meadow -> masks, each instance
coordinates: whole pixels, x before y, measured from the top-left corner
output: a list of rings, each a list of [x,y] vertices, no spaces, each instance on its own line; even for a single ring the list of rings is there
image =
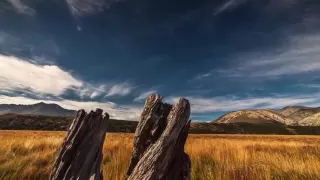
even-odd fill
[[[271,135],[197,135],[191,134],[188,138],[185,148],[191,159],[192,163],[192,180],[199,180],[280,180],[301,180],[306,179],[315,180],[320,179],[320,136],[297,136],[291,135],[287,136]],[[55,154],[63,140],[67,132],[33,131],[0,131],[0,180],[14,180],[18,179],[29,180],[38,180],[48,179],[54,160]],[[106,180],[124,180],[132,149],[133,134],[117,133],[107,133],[107,137],[103,149],[104,156],[103,163],[104,176]]]

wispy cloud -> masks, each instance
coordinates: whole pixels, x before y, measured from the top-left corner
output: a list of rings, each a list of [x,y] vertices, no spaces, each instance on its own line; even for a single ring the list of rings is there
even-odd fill
[[[232,67],[225,69],[221,69],[213,70],[213,72],[217,73],[223,76],[232,77],[274,77],[288,75],[294,75],[306,73],[311,73],[320,72],[320,34],[309,34],[305,35],[296,35],[289,38],[285,46],[280,49],[276,49],[272,52],[259,52],[239,53],[237,59],[236,57],[236,62],[241,62]]]
[[[261,74],[262,75],[272,76],[283,75],[297,74],[301,73],[310,72],[320,71],[320,34],[316,34],[314,35],[305,35],[292,37],[288,43],[288,46],[283,52],[264,57],[261,57],[257,60],[246,64],[253,68],[257,68],[266,67],[265,73],[254,73],[257,75]]]
[[[16,12],[22,14],[30,15],[34,15],[36,13],[35,9],[31,8],[31,7],[24,3],[20,0],[7,0],[13,7]]]
[[[132,101],[136,102],[140,102],[146,100],[147,97],[152,94],[153,94],[157,92],[155,90],[152,90],[142,93]]]
[[[89,15],[92,14],[102,12],[104,9],[106,4],[105,2],[107,1],[103,0],[66,0],[68,7],[72,15],[76,17],[79,16]]]
[[[191,108],[193,113],[205,113],[214,112],[229,111],[245,109],[260,108],[281,108],[285,106],[294,105],[301,105],[320,106],[320,98],[319,94],[313,94],[306,96],[288,96],[266,97],[251,98],[221,97],[208,98],[198,97],[185,97],[191,102]],[[171,103],[175,103],[178,99],[178,97],[169,97],[166,101]]]
[[[309,88],[320,89],[320,84],[296,84],[298,85],[294,85],[297,86],[307,88]]]
[[[100,108],[102,109],[109,114],[111,118],[127,120],[138,120],[139,117],[142,109],[142,107],[126,105],[121,106],[111,102],[98,102],[88,101],[88,102],[69,100],[64,99],[58,100],[38,100],[19,96],[13,97],[8,96],[0,95],[0,102],[3,104],[33,104],[41,102],[50,103],[54,103],[59,105],[67,109],[73,109],[75,110],[84,109],[88,111],[93,110],[96,108]]]
[[[224,12],[225,11],[232,9],[233,9],[244,3],[248,1],[249,0],[225,0],[223,4],[216,9],[215,10],[213,14],[216,15],[217,15]]]
[[[78,93],[81,99],[87,98],[94,99],[103,96],[105,96],[108,90],[108,85],[105,84],[101,85],[97,85],[95,86],[90,84],[86,84],[86,86],[78,90]]]
[[[106,93],[106,97],[117,96],[124,96],[129,94],[134,88],[135,87],[128,83],[120,83],[122,84],[118,84],[114,85],[109,89],[107,95]]]
[[[206,73],[200,74],[195,77],[194,80],[198,80],[208,77],[212,75],[212,72],[208,72]]]
[[[136,88],[131,84],[126,82],[124,83],[114,83],[116,84],[108,83],[100,85],[94,85],[86,83],[83,87],[77,90],[78,93],[82,100],[88,98],[93,99],[101,97],[106,97],[121,96],[125,96],[131,93],[134,88]]]

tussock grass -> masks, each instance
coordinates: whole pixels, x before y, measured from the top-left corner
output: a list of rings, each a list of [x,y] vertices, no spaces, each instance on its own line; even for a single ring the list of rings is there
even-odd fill
[[[192,179],[195,180],[221,180],[302,180],[306,179],[315,180],[320,179],[320,137],[316,136],[287,136],[265,135],[189,135],[186,146],[186,150],[190,156],[192,163]],[[26,131],[0,131],[0,179],[7,180],[26,179],[24,180],[48,179],[52,166],[56,152],[60,146],[66,133],[62,132]],[[108,180],[124,180],[126,172],[131,154],[132,146],[133,134],[112,133],[108,133],[103,149],[104,157],[103,161],[104,177]]]

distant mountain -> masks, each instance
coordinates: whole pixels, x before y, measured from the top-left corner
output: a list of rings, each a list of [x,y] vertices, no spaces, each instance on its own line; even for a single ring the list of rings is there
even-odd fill
[[[320,112],[315,114],[314,114],[305,118],[299,122],[300,125],[307,126],[320,126]]]
[[[296,121],[297,122],[299,122],[304,119],[315,114],[320,112],[320,108],[303,108],[295,112],[288,116],[286,117]]]
[[[217,123],[241,123],[260,124],[277,124],[294,125],[295,123],[294,121],[283,116],[271,110],[263,109],[259,109],[261,110],[244,110],[231,112],[226,114],[214,121],[212,122]]]
[[[307,108],[308,107],[300,106],[286,106],[288,107],[283,107],[285,108],[278,110],[276,110],[274,111],[280,114],[285,117],[287,117],[303,108]]]
[[[291,107],[286,107],[280,110],[276,111],[277,112],[285,117],[289,119],[291,119],[297,123],[303,125],[312,125],[312,123],[315,123],[320,125],[320,122],[316,122],[315,118],[312,116],[318,113],[320,113],[320,107],[313,107],[295,106],[289,106]],[[310,121],[312,118],[312,122]]]
[[[0,114],[12,113],[17,114],[27,114],[36,115],[55,116],[63,116],[65,117],[70,116],[74,116],[76,115],[76,111],[75,110],[71,110],[65,109],[60,106],[56,104],[47,104],[42,102],[40,103],[39,103],[31,105],[26,105],[6,104],[0,104]]]
[[[259,109],[261,110],[244,110],[231,112],[226,114],[215,120],[211,122],[216,123],[239,123],[260,124],[282,124],[286,125],[305,126],[320,126],[320,120],[319,116],[320,111],[320,107],[316,107],[294,106],[289,106],[279,110]]]

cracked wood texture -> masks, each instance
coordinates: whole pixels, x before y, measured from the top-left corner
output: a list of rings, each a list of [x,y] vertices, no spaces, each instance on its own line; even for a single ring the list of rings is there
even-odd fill
[[[103,117],[101,109],[96,109],[96,111],[92,111],[88,114],[83,110],[79,110],[69,129],[67,136],[64,141],[62,147],[58,153],[50,176],[51,180],[103,180],[102,171],[100,168],[103,155],[102,156],[102,152],[103,144],[105,139],[107,127],[107,122],[109,119],[109,115],[106,113],[104,117]]]
[[[154,94],[147,98],[147,99],[137,128],[135,134],[133,151],[127,175],[128,180],[190,180],[191,161],[188,155],[184,151],[184,146],[187,138],[190,125],[189,117],[190,115],[190,105],[188,100],[180,98],[177,104],[172,107],[172,105],[166,104],[161,102],[163,97],[156,94]]]

